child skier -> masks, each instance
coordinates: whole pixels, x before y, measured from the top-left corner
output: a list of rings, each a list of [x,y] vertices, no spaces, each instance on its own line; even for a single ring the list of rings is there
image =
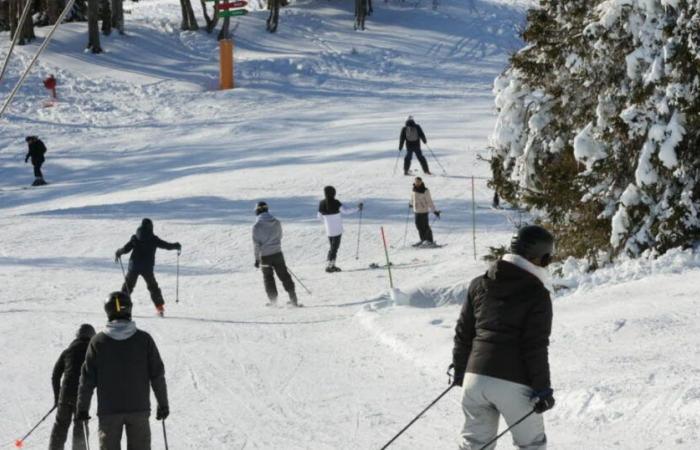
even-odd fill
[[[342,215],[352,214],[363,208],[363,203],[360,202],[356,208],[347,208],[343,206],[341,202],[336,199],[336,189],[332,186],[326,186],[324,189],[324,200],[320,201],[317,217],[323,219],[330,246],[327,257],[327,265],[325,271],[328,273],[339,272],[342,270],[336,266],[336,259],[343,231],[342,219]]]
[[[424,247],[429,248],[437,246],[433,240],[433,236],[429,221],[429,212],[432,212],[436,217],[440,218],[440,211],[436,209],[431,197],[430,192],[420,177],[416,177],[413,186],[411,203],[408,206],[413,208],[415,216],[415,224],[421,240],[412,246],[417,247]]]
[[[159,315],[163,317],[164,311],[164,300],[160,289],[154,275],[155,255],[157,248],[181,251],[181,247],[180,243],[169,243],[162,240],[153,233],[153,224],[150,219],[144,218],[140,226],[127,244],[123,247],[117,250],[115,256],[115,261],[118,261],[122,255],[132,252],[130,257],[128,271],[121,291],[130,295],[133,291],[139,275],[143,277],[147,285],[152,300]]]
[[[293,306],[299,306],[292,278],[287,269],[283,254],[281,249],[282,229],[280,222],[269,213],[269,208],[266,202],[257,202],[255,212],[257,219],[252,231],[256,268],[262,267],[262,271],[265,289],[269,300],[268,305],[272,306],[276,305],[278,293],[274,276],[275,272],[289,295],[289,304]]]
[[[399,152],[401,152],[405,142],[406,146],[406,155],[404,159],[404,175],[410,175],[410,168],[413,154],[415,154],[422,168],[423,172],[427,175],[431,175],[428,164],[422,153],[421,146],[421,140],[427,145],[427,139],[421,127],[414,120],[410,115],[401,131],[399,146]]]
[[[33,167],[35,179],[31,186],[39,186],[47,184],[43,177],[41,167],[45,160],[45,154],[47,149],[43,142],[36,136],[27,136],[25,140],[28,146],[28,151],[25,157],[25,164],[31,159]]]

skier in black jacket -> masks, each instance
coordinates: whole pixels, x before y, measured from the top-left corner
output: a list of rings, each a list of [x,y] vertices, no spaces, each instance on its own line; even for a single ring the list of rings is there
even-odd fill
[[[122,255],[132,252],[130,257],[128,269],[122,289],[122,291],[130,295],[133,291],[139,275],[143,277],[147,285],[152,300],[157,310],[158,314],[162,316],[164,312],[164,300],[160,289],[154,275],[155,255],[157,248],[181,251],[181,247],[180,243],[169,243],[162,240],[153,233],[153,224],[150,219],[144,218],[140,226],[127,244],[116,251],[115,261],[118,261]]]
[[[90,419],[89,412],[93,390],[97,388],[97,408],[100,450],[120,450],[122,431],[126,428],[127,446],[128,450],[150,450],[150,389],[152,389],[158,403],[156,419],[163,420],[169,416],[169,408],[164,366],[155,343],[149,334],[137,328],[131,319],[132,303],[130,297],[122,292],[112,292],[105,303],[105,311],[109,320],[104,331],[97,334],[90,342],[81,372],[77,408],[77,420],[86,421]]]
[[[415,153],[424,173],[428,175],[431,175],[427,161],[422,153],[421,146],[421,140],[427,145],[427,139],[420,125],[416,124],[412,116],[409,116],[404,126],[401,131],[399,146],[399,152],[401,152],[405,142],[407,151],[404,160],[404,175],[410,175],[409,171],[411,166],[412,156]]]
[[[55,403],[57,407],[56,417],[50,437],[49,450],[63,450],[71,422],[75,418],[80,372],[90,340],[95,334],[95,329],[89,324],[82,324],[76,335],[76,339],[62,352],[53,369],[52,382]],[[77,420],[73,428],[73,437],[72,450],[82,450],[86,448],[84,430]]]
[[[511,242],[511,253],[490,267],[488,272],[472,281],[456,327],[453,352],[454,384],[463,387],[462,404],[466,420],[462,432],[461,450],[481,448],[497,435],[499,415],[503,415],[509,426],[534,409],[538,414],[531,415],[512,430],[514,443],[519,449],[544,450],[547,444],[541,413],[553,407],[555,402],[550,382],[548,350],[552,319],[551,288],[546,268],[554,253],[554,237],[540,226],[527,226],[520,229]]]
[[[33,166],[35,179],[31,186],[38,186],[47,184],[44,179],[41,171],[41,167],[45,160],[45,154],[47,149],[43,142],[36,136],[28,136],[24,139],[28,145],[28,151],[25,157],[25,164],[31,159],[31,161]]]

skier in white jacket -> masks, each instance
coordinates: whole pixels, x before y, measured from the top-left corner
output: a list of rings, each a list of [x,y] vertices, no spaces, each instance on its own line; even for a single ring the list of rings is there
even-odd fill
[[[363,203],[359,203],[357,208],[348,208],[343,206],[341,202],[336,199],[336,189],[332,186],[326,186],[324,189],[324,200],[320,201],[317,217],[323,219],[326,231],[330,244],[330,248],[327,257],[327,265],[325,270],[328,273],[338,272],[342,270],[335,265],[343,231],[342,215],[352,214],[363,209]]]

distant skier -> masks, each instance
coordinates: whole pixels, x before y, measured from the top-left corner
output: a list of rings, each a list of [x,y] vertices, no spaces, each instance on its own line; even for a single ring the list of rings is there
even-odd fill
[[[399,152],[401,152],[405,142],[406,146],[406,155],[404,159],[404,175],[410,175],[410,168],[413,154],[415,153],[424,173],[428,175],[431,175],[427,161],[422,153],[421,146],[421,140],[427,144],[427,139],[421,127],[414,120],[412,116],[409,116],[400,134]]]
[[[43,142],[36,136],[27,136],[25,140],[28,145],[28,151],[25,157],[25,164],[31,159],[33,167],[35,179],[31,186],[39,186],[47,184],[43,177],[41,167],[45,161],[45,154],[47,149]]]
[[[320,201],[317,217],[323,219],[327,235],[329,239],[330,247],[327,257],[327,265],[325,271],[328,273],[339,272],[342,270],[335,265],[343,231],[342,215],[351,214],[363,209],[363,203],[360,202],[356,208],[347,208],[343,206],[341,202],[336,199],[336,189],[332,186],[326,186],[324,189],[324,200]]]
[[[274,274],[276,273],[289,297],[289,305],[299,306],[292,278],[287,269],[281,247],[281,240],[283,235],[281,223],[269,213],[269,208],[266,202],[261,201],[256,204],[255,213],[257,218],[252,230],[252,236],[254,245],[255,263],[256,268],[262,267],[262,271],[265,289],[271,306],[276,304],[278,295]]]
[[[420,177],[416,177],[413,185],[412,198],[409,207],[413,208],[415,216],[415,224],[421,240],[412,246],[417,247],[436,247],[434,240],[429,220],[429,213],[432,212],[438,219],[440,216],[440,211],[436,209],[431,197],[430,192]]]
[[[456,328],[453,353],[454,385],[463,386],[462,404],[465,417],[460,448],[464,450],[480,448],[496,436],[500,414],[510,426],[534,409],[537,415],[531,415],[511,430],[514,444],[520,449],[541,450],[546,449],[546,437],[541,413],[551,409],[555,403],[551,387],[548,357],[548,349],[552,320],[552,308],[549,275],[546,269],[555,251],[553,236],[544,228],[537,226],[524,226],[512,239],[510,253],[491,266],[487,273],[474,279],[469,286],[467,299],[463,306]]]
[[[54,366],[52,377],[52,383],[55,403],[57,406],[55,422],[50,437],[49,450],[63,450],[71,423],[75,419],[80,373],[90,339],[96,334],[91,324],[84,324],[78,330],[74,341],[61,354]],[[72,450],[82,450],[86,448],[84,430],[81,424],[76,421],[73,428],[72,445]]]
[[[171,243],[162,240],[153,233],[153,224],[150,219],[144,218],[140,226],[127,244],[123,247],[117,250],[115,256],[115,261],[118,261],[122,255],[132,252],[130,257],[128,269],[122,289],[122,291],[130,295],[133,291],[139,275],[142,276],[146,283],[152,300],[159,315],[164,315],[164,300],[160,289],[154,275],[155,255],[157,248],[181,251],[181,246],[179,242]]]
[[[151,409],[150,400],[150,389],[152,389],[158,404],[155,420],[165,420],[169,414],[169,408],[164,366],[155,343],[149,334],[137,328],[131,319],[132,303],[130,297],[122,292],[112,292],[103,306],[108,318],[105,329],[94,337],[90,342],[80,376],[77,421],[86,421],[90,419],[89,412],[93,391],[97,388],[97,414],[99,418],[99,438],[101,450],[119,450],[123,429],[126,430],[127,449],[132,450],[150,450],[151,437],[149,419]]]

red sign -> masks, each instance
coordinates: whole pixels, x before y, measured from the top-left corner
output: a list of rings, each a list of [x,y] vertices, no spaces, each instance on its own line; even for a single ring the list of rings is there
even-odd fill
[[[244,0],[239,0],[241,1],[237,1],[228,3],[221,3],[214,5],[215,9],[218,10],[226,10],[238,8],[242,8],[246,6],[247,6],[248,2]]]

